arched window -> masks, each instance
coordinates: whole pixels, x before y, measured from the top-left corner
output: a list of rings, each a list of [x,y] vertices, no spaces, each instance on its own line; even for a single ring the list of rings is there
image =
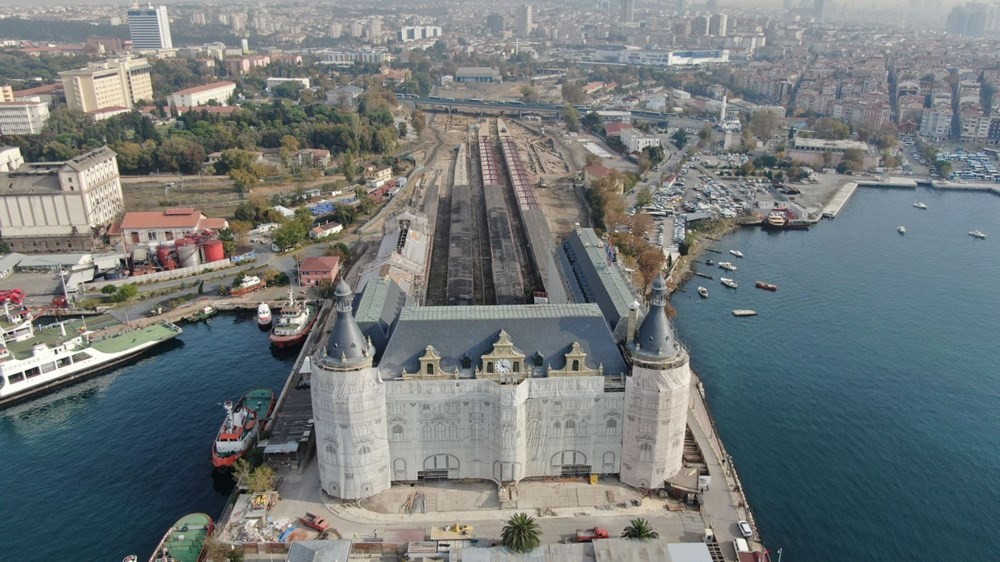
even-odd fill
[[[494,365],[492,361],[488,362],[487,363],[486,368],[486,372],[489,373],[493,373],[494,371]]]
[[[336,455],[337,453],[337,447],[331,444],[327,444],[325,448],[327,453],[331,454],[332,455]]]
[[[466,356],[467,357],[463,357],[462,362],[462,367],[463,369],[467,369],[471,368],[472,364],[472,359]]]
[[[447,434],[445,425],[441,423],[435,425],[434,432],[434,438],[440,440],[445,439]]]
[[[433,432],[432,427],[428,424],[429,425],[424,425],[423,429],[422,434],[424,440],[431,440],[433,437]]]
[[[513,372],[515,373],[519,373],[520,371],[520,361],[515,361],[513,364]]]
[[[391,441],[403,441],[405,438],[404,429],[402,425],[393,425],[391,432]]]
[[[572,420],[568,420],[565,425],[565,433],[571,436],[576,434],[576,422]]]
[[[472,439],[483,439],[483,424],[476,422],[472,424],[471,432],[472,434]]]
[[[640,461],[644,461],[648,462],[653,460],[653,446],[649,443],[642,443],[639,448],[640,452]]]
[[[426,374],[429,375],[433,375],[434,373],[434,365],[431,363],[427,363],[426,368]]]
[[[611,419],[606,422],[606,435],[616,435],[618,426],[617,421],[613,419]]]
[[[366,463],[370,461],[371,450],[368,446],[362,445],[357,450],[358,457],[361,462]]]
[[[579,360],[574,359],[572,362],[572,366],[571,370],[574,371],[579,371],[580,367]]]
[[[553,424],[553,431],[554,435],[560,435],[562,430],[561,422],[557,421]]]
[[[453,424],[449,426],[448,431],[449,439],[453,440],[458,438],[458,429],[456,425]]]

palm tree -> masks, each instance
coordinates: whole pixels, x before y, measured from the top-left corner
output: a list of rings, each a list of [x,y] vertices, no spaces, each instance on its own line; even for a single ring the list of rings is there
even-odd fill
[[[636,539],[645,541],[659,538],[658,532],[654,530],[647,520],[638,517],[637,519],[631,520],[629,525],[624,529],[621,535],[622,538]]]
[[[529,516],[525,513],[519,513],[514,515],[507,521],[502,530],[502,544],[510,550],[519,553],[529,552],[541,544],[541,530],[534,518]]]

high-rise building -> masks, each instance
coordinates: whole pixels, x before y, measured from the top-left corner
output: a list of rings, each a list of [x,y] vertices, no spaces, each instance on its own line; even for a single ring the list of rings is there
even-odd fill
[[[718,11],[719,4],[719,0],[708,0],[707,5],[707,9],[708,11],[713,13]]]
[[[707,36],[709,33],[709,18],[703,15],[699,15],[691,20],[691,36]]]
[[[825,6],[825,0],[814,0],[813,9],[813,14],[814,18],[818,20],[822,20],[824,16]]]
[[[709,19],[709,35],[717,37],[725,37],[727,34],[727,29],[728,19],[727,15],[715,13]]]
[[[621,22],[624,24],[629,24],[633,23],[634,19],[634,14],[635,0],[621,0]]]
[[[528,37],[533,29],[533,6],[526,4],[518,6],[516,17],[516,27],[515,31],[519,37]]]
[[[169,21],[166,6],[155,7],[150,4],[146,7],[132,8],[128,10],[128,26],[134,50],[144,50],[169,49],[173,48],[169,25]]]
[[[85,112],[93,112],[101,109],[117,107],[130,108],[139,100],[153,100],[153,94],[150,67],[145,58],[123,58],[109,60],[98,63],[90,63],[83,69],[60,72],[67,103],[70,108]]]
[[[505,24],[504,17],[499,14],[490,14],[487,18],[487,28],[492,36],[503,36],[505,29]]]
[[[946,23],[946,30],[950,33],[966,36],[975,37],[983,36],[986,32],[995,31],[1000,25],[1000,7],[996,4],[988,4],[980,2],[969,2],[961,6],[955,6],[949,13]]]

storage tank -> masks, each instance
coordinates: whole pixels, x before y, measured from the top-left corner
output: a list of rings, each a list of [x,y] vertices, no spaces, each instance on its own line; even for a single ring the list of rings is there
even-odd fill
[[[178,259],[182,268],[191,267],[200,265],[200,254],[198,246],[194,245],[189,241],[183,244],[178,241],[177,249]]]
[[[162,245],[157,248],[156,257],[157,255],[157,260],[160,264],[165,266],[167,261],[170,259],[171,248],[167,246],[162,246]]]
[[[214,262],[223,260],[225,257],[224,247],[222,241],[217,239],[209,240],[204,244],[204,250],[205,262]]]

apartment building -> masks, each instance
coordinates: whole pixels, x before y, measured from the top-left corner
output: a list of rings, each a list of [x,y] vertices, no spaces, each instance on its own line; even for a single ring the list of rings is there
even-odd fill
[[[48,104],[43,101],[35,100],[0,102],[0,135],[28,135],[41,133],[44,126],[49,117]]]
[[[113,107],[131,108],[140,100],[153,100],[153,92],[150,74],[150,66],[145,58],[119,58],[88,64],[86,68],[75,70],[60,72],[68,106],[73,109],[89,113],[98,110]]]
[[[162,5],[157,7],[150,5],[144,7],[136,7],[128,10],[128,27],[134,50],[148,50],[171,49],[172,44],[167,7]]]
[[[235,91],[236,85],[234,82],[224,81],[219,81],[174,92],[170,97],[169,101],[172,106],[179,107],[191,107],[208,104],[211,101],[215,101],[221,105],[228,105],[228,101]]]

